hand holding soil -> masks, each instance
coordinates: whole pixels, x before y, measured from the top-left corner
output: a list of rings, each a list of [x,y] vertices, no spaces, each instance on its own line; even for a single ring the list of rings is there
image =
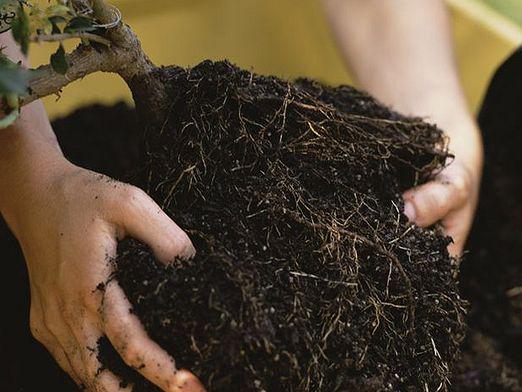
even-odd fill
[[[473,137],[469,137],[467,147],[454,152],[455,156],[452,162],[437,175],[432,181],[406,192],[403,196],[405,200],[405,213],[411,221],[422,227],[428,227],[440,221],[446,234],[454,240],[448,247],[449,252],[457,256],[461,255],[472,224],[474,213],[477,205],[482,167],[481,145],[472,146]]]
[[[137,318],[130,312],[131,306],[115,281],[109,281],[112,270],[112,260],[116,253],[117,239],[130,234],[150,245],[159,259],[166,262],[178,257],[192,257],[195,251],[186,234],[141,190],[78,167],[63,160],[52,170],[53,175],[38,183],[38,188],[32,188],[30,194],[19,194],[18,197],[25,200],[23,211],[16,211],[16,220],[11,223],[24,252],[30,276],[31,294],[31,329],[34,335],[50,352],[60,365],[76,382],[89,390],[104,391],[120,390],[120,380],[99,364],[96,352],[97,342],[103,335],[107,336],[126,363],[136,369],[146,378],[166,391],[203,391],[202,387],[191,373],[177,370],[173,359],[155,343],[150,340]]]
[[[440,221],[444,227],[445,233],[454,239],[448,248],[453,255],[461,255],[470,228],[477,202],[482,168],[482,143],[479,130],[468,108],[455,66],[448,12],[441,1],[405,2],[401,8],[392,2],[384,4],[378,1],[357,2],[353,1],[323,0],[328,17],[342,53],[360,84],[378,99],[402,113],[422,118],[435,124],[446,133],[449,141],[449,150],[456,158],[432,181],[420,187],[405,193],[406,207],[405,212],[413,222],[422,227],[427,227]]]

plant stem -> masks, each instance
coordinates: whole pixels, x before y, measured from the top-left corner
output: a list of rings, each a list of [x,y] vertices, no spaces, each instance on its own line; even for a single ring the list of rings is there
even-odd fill
[[[104,48],[95,48],[82,44],[66,57],[69,64],[69,68],[66,74],[62,75],[55,72],[49,64],[36,69],[36,74],[30,81],[30,94],[22,99],[21,105],[24,105],[44,96],[60,93],[63,88],[72,82],[99,71],[119,74],[127,83],[135,95],[139,95],[141,99],[147,99],[148,95],[156,106],[165,98],[164,85],[151,76],[156,67],[144,52],[138,38],[128,26],[121,22],[112,28],[107,29],[106,37],[86,33],[53,35],[41,37],[42,41],[59,41],[69,38],[84,38],[108,45]],[[91,0],[89,5],[86,0],[73,0],[73,5],[79,9],[90,5],[98,22],[102,24],[109,24],[114,22],[115,13],[113,8],[103,0]]]
[[[75,33],[54,34],[48,35],[38,35],[34,38],[34,42],[61,42],[66,40],[75,38],[84,39],[102,44],[107,46],[111,45],[111,41],[99,35],[85,32],[79,32]]]
[[[26,105],[40,98],[50,95],[58,93],[67,85],[92,73],[100,71],[107,72],[117,72],[124,62],[130,60],[128,54],[123,51],[107,48],[103,50],[97,50],[90,46],[85,45],[81,45],[71,53],[66,56],[68,62],[70,66],[66,74],[62,75],[55,72],[50,65],[45,65],[38,67],[35,71],[35,76],[30,80],[29,85],[30,94],[22,99],[22,105]]]

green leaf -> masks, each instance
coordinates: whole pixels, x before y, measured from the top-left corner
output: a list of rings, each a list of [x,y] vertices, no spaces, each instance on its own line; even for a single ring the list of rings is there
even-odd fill
[[[18,109],[14,109],[8,114],[4,117],[0,119],[0,129],[4,129],[10,126],[11,125],[17,120],[20,115],[20,110]]]
[[[61,31],[59,27],[56,23],[52,23],[52,30],[51,34],[61,34]]]
[[[30,76],[30,75],[26,70],[20,69],[19,70],[0,67],[0,94],[12,93],[25,94],[27,91],[27,86]]]
[[[64,17],[60,16],[51,16],[50,18],[49,16],[49,21],[54,24],[62,23],[66,22],[66,19]]]
[[[70,20],[64,30],[64,33],[87,32],[92,31],[97,29],[94,25],[93,27],[93,22],[92,20],[85,17],[76,17]]]
[[[61,4],[55,4],[57,5],[52,5],[48,7],[45,11],[46,15],[50,17],[54,17],[58,16],[63,17],[70,13],[70,8],[65,5]]]
[[[61,23],[65,22],[65,18],[59,16],[49,17],[49,22],[51,23],[52,27],[51,35],[52,34],[61,34],[62,32],[58,24]]]
[[[51,54],[50,63],[54,71],[62,75],[66,74],[69,68],[69,65],[66,57],[65,50],[62,44],[61,43],[57,51],[52,56]]]
[[[0,0],[0,7],[9,6],[14,4],[20,1],[18,0]]]
[[[27,56],[29,46],[30,30],[30,24],[28,16],[25,11],[23,6],[20,5],[17,16],[12,24],[12,34],[16,42],[20,44],[23,53]]]
[[[14,63],[8,59],[4,55],[0,55],[0,95],[6,95],[14,93],[16,94],[23,95],[27,93],[27,86],[31,76],[31,72],[22,68],[18,64]]]

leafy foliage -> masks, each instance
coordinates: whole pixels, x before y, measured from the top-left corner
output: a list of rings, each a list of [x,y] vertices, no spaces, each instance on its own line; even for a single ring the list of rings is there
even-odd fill
[[[58,74],[65,75],[69,68],[69,64],[66,52],[62,42],[72,38],[80,38],[85,45],[91,44],[89,38],[96,38],[93,34],[101,35],[105,30],[99,28],[93,15],[92,10],[88,8],[88,2],[78,2],[67,0],[48,0],[44,1],[32,0],[0,0],[0,10],[7,6],[11,9],[16,9],[16,15],[11,23],[11,30],[13,38],[20,46],[23,53],[27,55],[29,51],[30,43],[43,41],[58,42],[58,48],[50,57],[49,61],[52,68]],[[4,55],[0,53],[0,109],[7,113],[12,113],[12,109],[18,109],[19,99],[28,93],[28,84],[32,73],[25,70],[18,64],[11,61]],[[0,121],[0,128],[5,127],[4,120],[9,123],[7,116]]]
[[[64,30],[65,33],[88,32],[96,30],[92,20],[88,18],[82,16],[78,16],[70,20]]]
[[[30,77],[30,71],[21,68],[18,64],[13,62],[4,55],[0,55],[0,95],[13,94],[24,94],[28,91],[26,85]]]
[[[12,4],[12,0],[0,0],[0,7],[3,7],[10,4],[11,2]]]
[[[19,43],[23,53],[27,56],[29,48],[30,30],[30,23],[29,18],[22,4],[20,4],[17,17],[13,22],[12,27],[12,31],[13,37],[17,43]]]
[[[66,74],[69,67],[69,65],[65,54],[65,50],[62,44],[60,44],[57,51],[52,56],[51,54],[50,63],[52,67],[53,67],[54,71],[60,74],[64,75]]]

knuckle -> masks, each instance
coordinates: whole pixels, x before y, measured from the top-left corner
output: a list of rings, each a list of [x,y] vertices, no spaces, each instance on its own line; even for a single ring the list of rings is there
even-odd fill
[[[451,182],[452,185],[458,196],[464,197],[468,195],[471,186],[470,181],[469,179],[463,176],[458,176],[454,178],[453,178]]]
[[[33,337],[39,342],[43,344],[45,340],[45,336],[43,323],[39,320],[38,321],[32,318],[30,320],[30,330]]]
[[[62,317],[62,321],[66,327],[67,326],[74,328],[81,328],[83,321],[86,316],[86,310],[80,301],[75,301],[75,302],[68,304],[63,307],[61,313]]]
[[[129,366],[136,368],[141,366],[143,361],[140,347],[135,340],[129,339],[125,343],[121,345],[120,353],[125,363]]]
[[[50,316],[48,313],[45,313],[43,317],[43,327],[44,325],[46,329],[50,331],[57,331],[59,328],[55,318]]]
[[[187,251],[191,249],[192,247],[192,243],[187,234],[183,232],[175,242],[179,252],[182,253]]]
[[[438,189],[435,189],[428,193],[427,198],[427,207],[431,210],[435,210],[439,208],[445,204],[447,200],[446,195],[443,191]]]
[[[193,252],[193,246],[191,241],[187,235],[183,232],[175,237],[170,239],[167,245],[168,249],[167,248],[168,253],[174,255],[184,257],[190,257]]]
[[[125,351],[129,346],[128,342],[131,340],[128,335],[130,328],[130,324],[124,319],[126,318],[121,318],[114,314],[112,306],[103,305],[103,322],[105,333],[113,343],[114,347],[121,349],[118,351]]]
[[[85,289],[80,293],[81,305],[82,306],[88,311],[92,312],[93,313],[99,313],[101,304],[101,300],[98,295],[90,289]]]
[[[147,194],[142,190],[136,187],[128,185],[122,188],[119,197],[119,203],[122,203],[123,205],[132,207],[137,205],[141,205],[144,201],[148,200]]]
[[[431,189],[425,192],[424,192],[417,197],[417,201],[416,206],[422,216],[435,210],[443,201],[442,195],[435,189]]]
[[[76,316],[78,312],[79,311],[75,309],[71,306],[64,306],[62,309],[62,315],[65,320],[71,320],[75,319]]]
[[[175,382],[174,388],[171,390],[176,391],[185,390],[187,389],[191,391],[204,391],[201,384],[195,375],[185,370],[181,370],[176,373]]]
[[[110,208],[123,209],[135,206],[143,202],[143,198],[146,194],[138,188],[124,183],[115,182],[110,190],[103,195],[99,196],[103,207]]]

